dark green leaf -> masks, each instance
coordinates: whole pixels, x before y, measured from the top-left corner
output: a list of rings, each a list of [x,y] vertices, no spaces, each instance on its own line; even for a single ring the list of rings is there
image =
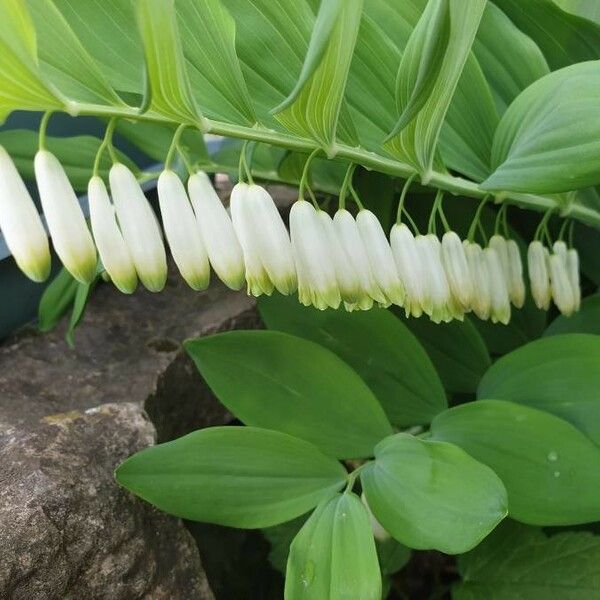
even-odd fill
[[[79,324],[84,314],[87,303],[96,283],[97,279],[91,283],[87,284],[78,283],[74,299],[73,306],[66,334],[66,341],[71,348],[74,348],[75,344],[74,337],[75,330]]]
[[[285,600],[381,600],[381,580],[376,551],[368,514],[358,497],[352,493],[344,493],[320,504],[302,528],[291,544],[286,574]]]
[[[66,312],[73,301],[77,292],[78,283],[66,269],[62,268],[58,274],[50,283],[46,288],[40,300],[38,310],[38,326],[41,332],[51,331],[55,327]]]
[[[528,405],[554,414],[573,424],[600,445],[600,403],[598,394],[600,389],[600,336],[585,334],[566,334],[544,338],[530,343],[504,356],[490,368],[481,381],[477,393],[479,398],[497,398]]]
[[[260,298],[258,303],[261,316],[269,328],[291,333],[318,343],[334,352],[354,369],[364,379],[384,408],[393,424],[404,426],[426,423],[447,406],[446,398],[440,381],[426,353],[417,340],[403,324],[389,312],[382,309],[350,313],[343,310],[323,312],[300,306],[296,299],[275,295],[269,298]]]
[[[174,441],[147,448],[128,459],[117,468],[116,479],[120,484],[162,510],[183,518],[243,528],[266,527],[290,520],[304,513],[334,494],[345,482],[346,472],[338,462],[321,454],[313,445],[288,435],[273,431],[247,427],[216,427],[197,431]]]
[[[281,573],[285,574],[290,545],[297,534],[307,520],[306,514],[295,519],[267,528],[263,529],[262,532],[269,542],[271,546],[268,558],[271,565]]]
[[[423,346],[431,359],[447,391],[454,393],[468,393],[475,392],[480,379],[492,363],[488,351],[482,338],[473,324],[468,320],[437,324],[424,317],[418,319],[405,317],[401,311],[393,311],[412,332]]]
[[[432,423],[433,438],[458,444],[475,458],[491,467],[501,478],[508,492],[510,516],[522,522],[538,525],[567,525],[600,520],[600,471],[593,466],[600,464],[600,449],[578,430],[567,422],[543,411],[501,400],[480,400],[453,408],[439,415]]]
[[[326,453],[339,458],[357,458],[371,456],[376,443],[391,432],[391,428],[380,405],[367,386],[353,370],[330,351],[304,339],[273,331],[235,331],[187,341],[185,347],[203,376],[222,403],[246,424],[282,431],[310,441]]]
[[[552,322],[544,332],[544,336],[551,336],[569,333],[586,333],[600,335],[600,294],[596,294],[586,298],[582,301],[580,310],[569,317],[560,315]]]
[[[376,544],[381,571],[383,575],[391,576],[401,570],[409,561],[411,557],[411,550],[398,542],[392,538],[382,541],[376,541]]]
[[[375,461],[361,471],[361,481],[369,506],[380,523],[392,536],[408,547],[419,549],[435,549],[451,554],[461,553],[473,548],[507,515],[507,500],[505,487],[495,473],[453,444],[419,439],[403,433],[386,439],[376,446]]]
[[[548,538],[540,529],[526,526],[512,521],[505,521],[485,540],[471,552],[459,558],[459,569],[464,581],[453,588],[452,600],[512,600],[519,598],[530,600],[546,600],[553,598],[564,600],[586,600],[596,597],[600,586],[600,573],[597,566],[600,562],[600,536],[587,532],[562,532]]]

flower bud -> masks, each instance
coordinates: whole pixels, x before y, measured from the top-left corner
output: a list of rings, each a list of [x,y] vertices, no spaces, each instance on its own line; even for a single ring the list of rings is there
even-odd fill
[[[485,320],[489,319],[491,310],[491,284],[487,265],[483,251],[479,244],[470,242],[465,240],[463,243],[474,287],[472,297],[471,308],[478,318]]]
[[[89,283],[95,279],[97,262],[96,249],[84,216],[74,191],[62,166],[53,154],[45,150],[38,150],[34,160],[34,169],[42,206],[55,250],[67,270],[72,274],[74,278],[83,283]]]
[[[567,253],[567,258],[566,260],[568,277],[572,287],[575,303],[575,311],[579,310],[581,303],[581,290],[580,283],[579,260],[579,256],[577,250],[573,249],[569,249]]]
[[[4,148],[0,145],[0,227],[7,245],[19,268],[32,280],[38,282],[44,281],[50,273],[51,261],[47,236],[40,217],[29,193],[12,160]]]
[[[336,232],[339,240],[349,258],[351,266],[357,275],[363,290],[367,295],[375,301],[384,306],[389,306],[388,301],[379,287],[371,269],[366,249],[358,229],[357,223],[350,213],[344,209],[339,209],[335,214],[333,220]]]
[[[465,310],[469,309],[472,303],[473,289],[473,282],[464,247],[458,235],[454,231],[449,231],[444,234],[441,244],[443,264],[448,283],[452,294],[457,303]]]
[[[230,207],[233,226],[243,252],[246,275],[247,293],[257,297],[263,294],[271,295],[274,290],[274,286],[260,258],[256,240],[257,233],[254,227],[251,204],[247,201],[249,195],[248,191],[250,186],[244,182],[240,182],[233,187],[230,199]]]
[[[90,210],[90,219],[93,236],[106,274],[119,290],[128,294],[132,293],[137,287],[137,274],[133,262],[118,225],[115,216],[115,211],[110,200],[105,184],[99,176],[93,176],[90,180],[88,186],[88,198]]]
[[[210,263],[220,280],[231,289],[237,290],[244,286],[245,278],[245,270],[243,253],[228,213],[213,187],[208,176],[203,172],[197,172],[190,177],[188,183],[188,192],[208,255]]]
[[[160,208],[165,235],[174,260],[182,276],[191,288],[195,290],[203,290],[208,287],[210,279],[210,268],[207,254],[195,216],[184,186],[178,175],[171,170],[164,170],[159,177],[157,187]]]
[[[392,228],[390,236],[391,247],[400,279],[405,289],[404,309],[407,316],[419,317],[423,312],[423,302],[425,297],[424,276],[424,271],[421,257],[418,252],[415,239],[409,228],[404,224],[395,224]]]
[[[254,237],[260,259],[268,275],[276,289],[282,294],[289,295],[297,290],[297,278],[289,234],[273,199],[266,189],[257,185],[249,185],[246,200],[250,206]]]
[[[528,268],[531,291],[532,296],[537,307],[544,310],[548,309],[551,297],[551,291],[547,255],[547,249],[538,241],[532,241],[528,248]]]
[[[306,306],[312,305],[321,310],[331,307],[337,309],[341,301],[334,263],[331,257],[331,250],[323,224],[314,207],[309,203],[303,200],[299,200],[292,207],[290,214],[290,228],[292,248],[298,276],[298,294],[300,302]]]
[[[508,284],[509,296],[511,301],[515,307],[520,308],[524,305],[525,299],[525,284],[523,278],[523,268],[520,250],[517,244],[514,240],[507,240],[508,264]]]
[[[552,254],[549,259],[549,266],[552,297],[555,304],[562,314],[569,317],[575,311],[576,301],[572,286],[567,272],[566,249],[564,254],[560,248],[558,253]]]
[[[387,303],[391,303],[402,306],[404,302],[404,288],[400,280],[391,248],[379,220],[371,211],[363,209],[357,214],[356,223],[366,251],[373,275],[379,287],[387,299]]]
[[[128,248],[139,278],[143,285],[152,292],[157,292],[163,290],[167,277],[167,267],[165,250],[159,225],[157,219],[133,173],[123,164],[117,163],[112,166],[109,173],[109,179],[112,196],[123,238]]]
[[[490,316],[493,323],[499,323],[506,324],[510,321],[511,313],[510,300],[501,262],[497,252],[494,248],[488,247],[483,252],[489,277],[491,305]]]
[[[357,308],[365,310],[371,308],[373,304],[373,300],[365,294],[356,273],[352,267],[350,259],[339,241],[332,218],[324,211],[318,209],[317,214],[322,224],[329,247],[330,256],[334,266],[341,298],[344,303],[347,310],[351,311]]]

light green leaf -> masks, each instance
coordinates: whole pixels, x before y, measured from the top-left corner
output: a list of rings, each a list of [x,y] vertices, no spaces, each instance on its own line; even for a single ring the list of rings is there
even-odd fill
[[[45,289],[40,300],[38,308],[38,327],[41,332],[47,332],[53,330],[72,304],[77,292],[78,283],[66,269],[63,267]]]
[[[548,327],[544,332],[544,336],[551,336],[570,333],[584,333],[600,335],[600,294],[596,294],[583,299],[580,310],[569,317],[559,315]]]
[[[294,91],[293,103],[278,106],[276,118],[291,131],[300,135],[311,137],[320,144],[328,156],[334,156],[336,135],[349,68],[360,23],[363,1],[359,0],[351,2],[338,2],[338,0],[327,0],[317,16],[317,20],[305,62],[304,84],[299,92]],[[330,23],[331,8],[324,6],[332,1],[339,6],[339,11],[324,52],[321,48],[324,42],[322,38]],[[322,58],[317,65],[315,56]],[[325,25],[319,24],[319,20],[326,21]],[[352,126],[346,122],[346,130]],[[349,137],[354,137],[352,130]]]
[[[503,12],[492,2],[488,2],[485,9],[473,47],[474,52],[493,93],[498,108],[502,113],[516,96],[529,85],[549,72],[549,68],[545,58],[537,44],[528,36],[519,30]]]
[[[228,122],[251,126],[256,122],[256,117],[235,50],[235,23],[220,0],[177,0],[176,9],[184,54],[188,62],[188,70],[191,87],[197,103],[209,117]]]
[[[503,115],[495,135],[492,153],[492,164],[495,170],[481,187],[487,190],[502,190],[541,193],[558,193],[586,187],[600,183],[600,170],[597,165],[600,160],[600,105],[597,101],[600,90],[600,60],[573,65],[552,73],[535,82],[518,96]]]
[[[0,124],[14,109],[43,111],[53,109],[62,109],[63,105],[62,99],[58,94],[41,76],[37,62],[35,35],[32,21],[24,2],[17,0],[5,0],[0,5],[0,55],[2,59],[0,63]]]
[[[174,6],[174,0],[138,0],[136,7],[137,20],[145,51],[147,83],[145,108],[163,115],[173,120],[198,126],[202,124],[202,116],[195,102],[190,85],[178,31]]]
[[[391,535],[406,546],[417,549],[435,549],[451,554],[466,552],[480,542],[507,514],[506,490],[497,475],[489,468],[475,460],[458,447],[448,443],[418,439],[401,432],[380,442],[375,449],[375,461],[361,471],[360,477],[369,506],[379,522]]]
[[[173,441],[144,449],[122,463],[116,470],[116,479],[121,485],[164,511],[183,518],[242,528],[268,527],[297,517],[334,494],[345,482],[346,472],[338,462],[321,454],[312,444],[278,432],[247,427],[217,427],[200,430]]]
[[[381,600],[381,579],[369,517],[359,498],[353,493],[339,494],[318,506],[295,538],[290,548],[286,575],[285,600]]]
[[[308,339],[321,345],[335,353],[358,373],[371,389],[384,408],[392,423],[403,426],[427,423],[447,406],[444,390],[427,354],[417,340],[403,324],[387,310],[374,309],[369,311],[349,313],[343,310],[335,311],[320,311],[300,306],[296,299],[275,295],[269,298],[260,298],[258,304],[261,315],[268,328],[286,332]]]
[[[481,378],[491,364],[490,355],[481,336],[473,324],[468,320],[437,324],[426,318],[406,318],[399,310],[394,312],[417,338],[426,350],[436,369],[446,390],[453,393],[474,393]]]
[[[437,416],[432,423],[432,438],[453,443],[461,447],[476,459],[489,466],[499,475],[508,492],[510,516],[525,523],[537,525],[570,525],[600,520],[600,471],[593,466],[600,464],[600,450],[582,433],[566,421],[543,411],[501,400],[480,400],[456,407]]]
[[[144,58],[142,45],[136,25],[134,3],[129,0],[85,0],[85,2],[73,2],[73,0],[53,0],[53,2],[112,87],[120,92],[138,95],[140,100],[143,89]]]
[[[72,112],[76,112],[78,102],[124,106],[123,102],[112,88],[52,0],[26,0],[35,25],[38,41],[38,53],[42,71],[55,86],[69,99],[67,109]]]
[[[600,404],[599,400],[600,380],[600,336],[585,334],[566,334],[557,336],[546,337],[523,346],[499,359],[487,372],[481,381],[477,392],[478,398],[501,398],[550,412],[570,422],[600,445]]]
[[[429,0],[420,18],[408,41],[401,60],[396,80],[396,100],[400,117],[387,139],[394,137],[413,119],[425,104],[430,95],[442,65],[444,54],[449,41],[450,29],[449,0]]]
[[[66,138],[50,137],[46,138],[47,149],[58,158],[65,170],[73,187],[77,190],[86,190],[89,180],[92,175],[94,159],[101,143],[100,139],[89,136],[76,136]],[[8,130],[0,132],[0,143],[11,156],[22,177],[29,180],[34,180],[35,176],[33,166],[34,157],[38,149],[38,133],[30,130]],[[100,163],[99,174],[106,178],[112,163],[109,155],[105,152]],[[120,161],[124,163],[135,172],[139,170],[122,152],[116,151]]]
[[[429,180],[433,168],[437,144],[442,125],[472,45],[485,5],[485,0],[476,0],[466,3],[461,0],[448,0],[450,28],[448,41],[442,63],[427,100],[416,117],[396,136],[389,141],[387,146],[394,155],[408,162],[420,171],[424,184]],[[419,57],[424,49],[420,48]]]
[[[600,27],[595,23],[568,13],[561,9],[554,0],[527,0],[526,9],[522,0],[494,0],[495,4],[503,10],[521,31],[528,35],[535,41],[542,51],[552,69],[558,69],[577,62],[597,59],[600,55]]]
[[[596,23],[600,23],[600,4],[595,0],[555,0],[556,3],[564,10],[571,13],[585,18],[595,22]]]
[[[75,331],[81,320],[85,312],[86,306],[92,292],[98,279],[95,280],[87,284],[78,283],[77,289],[74,298],[73,306],[65,337],[68,344],[71,348],[75,348],[75,341],[74,337]]]
[[[222,403],[246,424],[282,431],[314,443],[325,453],[340,458],[357,458],[371,456],[376,443],[392,431],[381,407],[367,386],[351,368],[331,352],[311,342],[289,335],[273,331],[236,331],[185,341],[185,346],[200,372]]]
[[[587,532],[561,532],[549,537],[538,528],[528,527],[512,521],[506,521],[475,549],[458,559],[459,570],[463,580],[453,588],[452,600],[513,600],[520,597],[529,600],[546,600],[553,598],[564,600],[586,600],[594,598],[600,588],[600,575],[597,567],[600,562],[600,536]]]

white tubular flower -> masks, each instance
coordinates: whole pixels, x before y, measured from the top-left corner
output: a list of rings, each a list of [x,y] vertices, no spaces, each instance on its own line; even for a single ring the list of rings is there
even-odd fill
[[[532,241],[528,248],[528,268],[531,291],[532,296],[537,307],[544,310],[548,309],[552,294],[550,284],[550,275],[549,277],[547,250],[540,241]]]
[[[133,293],[137,286],[137,275],[134,264],[115,217],[115,211],[108,194],[105,184],[99,176],[93,176],[90,180],[88,186],[88,198],[90,210],[90,217],[92,232],[105,272],[119,290],[127,294]]]
[[[210,268],[207,254],[195,216],[184,186],[178,175],[171,170],[164,170],[159,177],[157,187],[160,208],[165,235],[175,262],[182,276],[191,288],[198,291],[208,288],[210,277]]]
[[[391,247],[400,278],[405,290],[404,308],[407,316],[411,315],[415,317],[421,316],[423,312],[423,303],[425,299],[425,274],[421,258],[417,248],[415,238],[409,228],[404,224],[395,224],[392,228],[390,236]]]
[[[351,262],[345,250],[342,246],[338,238],[332,218],[324,211],[320,210],[316,212],[322,224],[329,247],[331,259],[334,265],[337,280],[341,298],[344,303],[347,310],[351,311],[356,308],[367,309],[371,308],[373,304],[373,300],[364,293],[357,275],[352,267]]]
[[[351,266],[357,275],[363,290],[369,297],[383,306],[389,306],[389,302],[381,290],[373,274],[365,246],[358,229],[357,223],[350,213],[344,209],[339,209],[335,214],[333,220],[336,232],[339,240],[349,258]]]
[[[12,160],[4,148],[0,145],[0,226],[8,247],[18,266],[31,280],[38,282],[44,281],[50,273],[51,261],[48,239],[40,217],[29,193]]]
[[[497,252],[494,248],[488,247],[483,252],[489,277],[491,305],[490,315],[493,323],[499,323],[506,324],[510,321],[511,313],[510,300],[506,283],[503,273],[501,262]]]
[[[401,306],[404,302],[405,292],[397,270],[392,250],[378,219],[370,210],[361,209],[356,218],[356,223],[367,253],[373,275],[381,290],[387,298],[388,302]]]
[[[491,284],[487,265],[483,251],[479,244],[470,242],[465,239],[464,245],[466,256],[469,266],[474,287],[472,299],[471,308],[476,315],[483,320],[489,319],[491,311]]]
[[[566,254],[559,250],[559,253],[552,254],[549,259],[549,266],[552,297],[555,304],[561,313],[566,316],[572,315],[575,310],[576,304],[576,299],[567,270]]]
[[[281,293],[287,295],[294,293],[297,288],[297,278],[289,234],[273,199],[266,189],[257,185],[248,185],[246,202],[251,206],[255,237],[260,259],[268,275],[276,289]]]
[[[337,280],[335,266],[331,257],[331,250],[323,224],[314,207],[309,203],[303,200],[298,200],[292,207],[290,214],[290,228],[292,249],[297,270],[298,280],[298,294],[300,302],[306,306],[312,305],[321,310],[331,307],[338,308],[341,301],[340,291]]]
[[[472,303],[473,293],[473,280],[463,244],[457,234],[452,231],[447,231],[442,238],[441,247],[441,253],[444,269],[451,292],[457,304],[461,306],[464,311],[470,309]]]
[[[490,238],[488,246],[496,251],[506,282],[508,283],[509,275],[509,257],[507,244],[507,240],[503,236],[495,234]]]
[[[167,277],[166,255],[159,225],[157,219],[133,173],[123,164],[117,163],[110,168],[109,176],[110,186],[115,207],[122,234],[134,263],[139,278],[144,286],[153,293],[163,290]]]
[[[575,311],[579,310],[581,302],[580,271],[579,273],[579,256],[577,250],[573,249],[569,249],[567,253],[567,258],[566,260],[568,277],[573,291],[575,303]]]
[[[433,234],[415,237],[416,243],[422,257],[427,287],[427,301],[424,305],[424,309],[432,321],[437,323],[450,321],[453,317],[462,319],[462,313],[452,300],[451,293],[442,262],[441,241]]]
[[[263,294],[271,295],[274,290],[274,286],[261,260],[257,240],[258,233],[255,228],[252,211],[252,207],[248,199],[249,184],[241,182],[233,187],[230,199],[230,207],[233,226],[242,249],[246,273],[247,293],[257,297]]]
[[[552,249],[553,249],[554,254],[558,255],[562,257],[562,259],[566,261],[567,255],[567,250],[568,252],[567,246],[565,242],[560,240],[557,240],[553,245]]]
[[[242,288],[245,282],[244,256],[232,224],[230,216],[214,189],[207,174],[203,172],[197,172],[188,179],[188,192],[208,255],[210,263],[220,280],[231,289],[238,290]]]
[[[53,154],[45,150],[38,150],[34,160],[34,169],[42,206],[55,250],[67,270],[72,274],[74,278],[83,283],[89,283],[94,280],[96,274],[97,258],[95,246],[84,216],[75,193],[62,166]]]
[[[512,239],[507,241],[508,261],[508,282],[509,296],[511,301],[515,307],[520,308],[524,305],[525,299],[525,285],[523,277],[523,268],[520,250],[517,243]]]

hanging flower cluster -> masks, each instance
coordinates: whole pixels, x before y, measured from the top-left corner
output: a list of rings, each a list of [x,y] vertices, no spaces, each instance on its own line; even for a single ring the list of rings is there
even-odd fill
[[[194,290],[203,290],[209,285],[211,269],[231,289],[246,287],[250,295],[298,293],[300,303],[322,309],[344,307],[349,311],[396,305],[404,308],[407,316],[428,315],[433,322],[447,322],[471,311],[481,319],[507,324],[511,317],[511,304],[520,309],[526,300],[521,256],[517,243],[496,233],[484,249],[470,237],[464,241],[447,226],[441,240],[435,233],[419,234],[400,221],[392,227],[389,241],[376,215],[361,206],[355,217],[342,205],[333,216],[301,198],[291,207],[289,232],[270,194],[258,184],[241,182],[233,187],[229,215],[204,172],[192,173],[186,187],[177,174],[168,167],[158,177],[158,195],[164,235],[181,275]],[[139,282],[150,291],[161,291],[167,279],[167,259],[160,225],[133,172],[117,161],[109,171],[110,194],[100,175],[93,175],[88,186],[91,232],[64,169],[54,155],[42,148],[35,157],[34,168],[42,206],[55,251],[66,268],[77,280],[87,283],[96,277],[99,259],[110,280],[124,293],[133,293]],[[20,269],[36,282],[44,280],[50,272],[50,251],[45,231],[33,201],[7,152],[0,146],[0,227]],[[554,243],[552,254],[537,240],[528,249],[528,266],[532,295],[537,307],[548,309],[551,298],[562,313],[569,315],[580,307],[578,254],[561,240]]]

